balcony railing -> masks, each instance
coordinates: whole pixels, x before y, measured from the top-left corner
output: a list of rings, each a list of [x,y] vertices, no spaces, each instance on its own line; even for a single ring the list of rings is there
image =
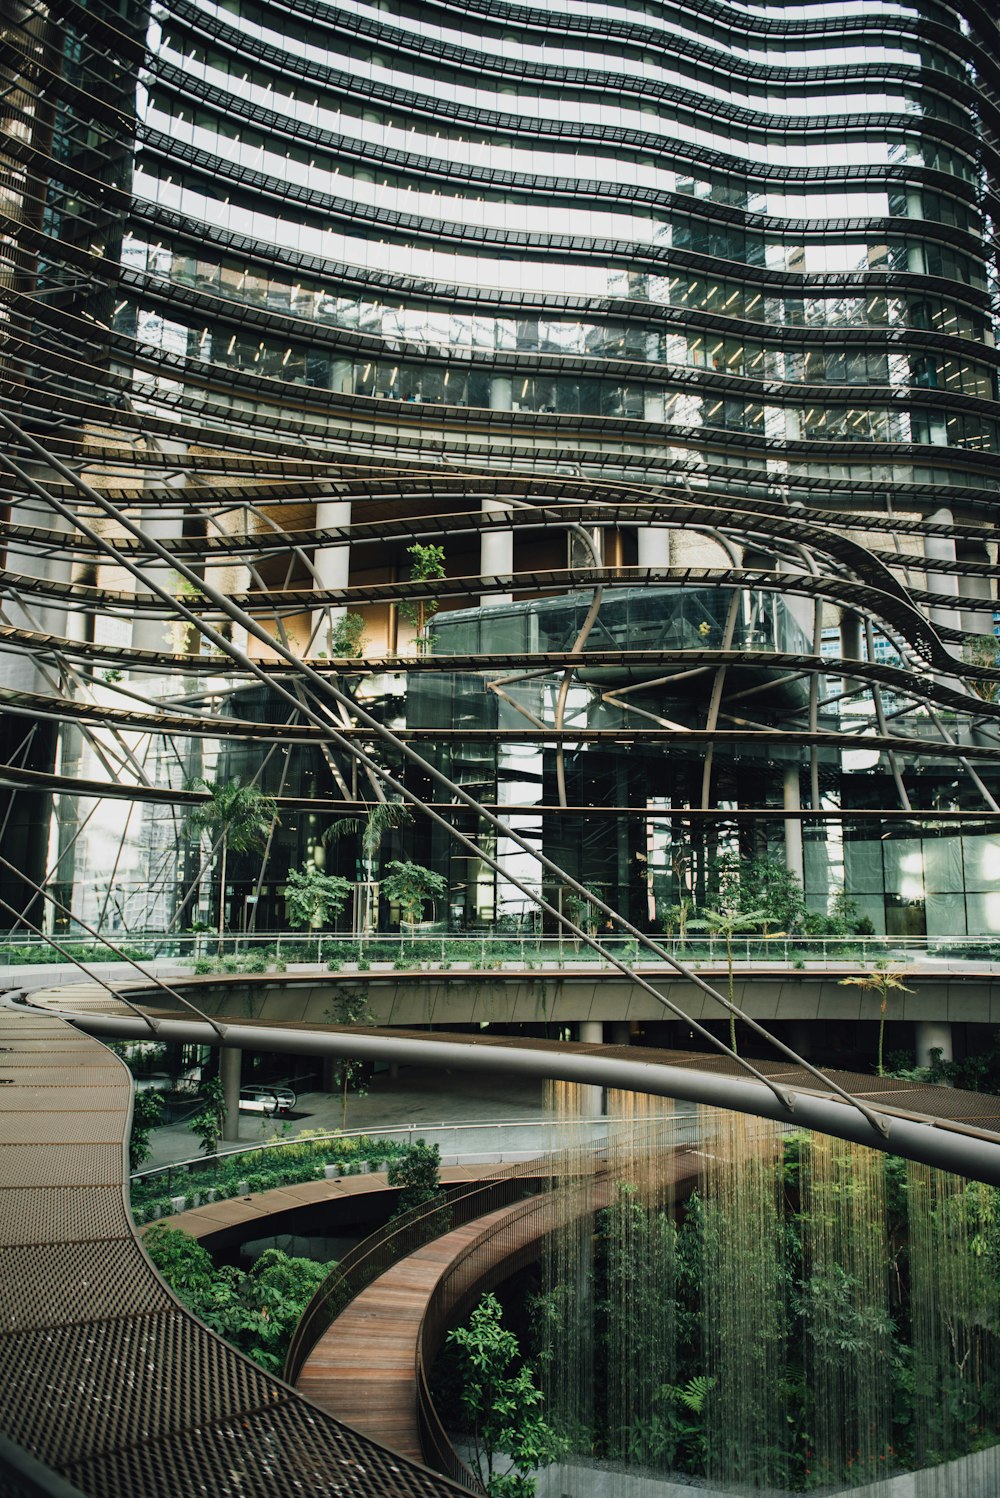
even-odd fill
[[[206,975],[288,971],[301,964],[349,974],[393,971],[476,971],[572,969],[582,967],[611,969],[608,960],[584,945],[557,936],[469,934],[376,935],[361,939],[335,933],[307,936],[290,932],[226,935],[222,940],[209,933],[180,935],[146,932],[109,935],[109,940],[133,961],[144,963],[160,960]],[[817,936],[750,933],[731,939],[733,962],[796,965],[802,963],[872,965],[882,960],[901,965],[926,961],[971,961],[1000,965],[1000,936]],[[728,958],[724,938],[701,933],[684,938],[651,933],[651,938],[668,953],[688,965],[725,965]],[[13,936],[0,941],[0,968],[66,963],[66,958],[42,939]],[[60,935],[56,939],[73,957],[86,964],[117,962],[125,974],[133,970],[111,950],[88,938]],[[615,958],[642,966],[659,964],[656,956],[634,942],[610,936],[603,944]]]

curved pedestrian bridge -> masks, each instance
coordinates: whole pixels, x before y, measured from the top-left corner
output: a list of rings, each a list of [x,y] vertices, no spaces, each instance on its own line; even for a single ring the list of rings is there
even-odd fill
[[[128,1070],[107,1048],[58,1019],[37,1012],[0,1009],[0,1357],[0,1432],[80,1493],[98,1498],[177,1498],[206,1493],[253,1498],[290,1494],[444,1498],[460,1488],[339,1423],[222,1342],[181,1307],[159,1278],[137,1241],[127,1206],[127,1149],[133,1087]],[[0,1492],[67,1491],[56,1487],[33,1489],[17,1476],[17,1450],[0,1459]]]

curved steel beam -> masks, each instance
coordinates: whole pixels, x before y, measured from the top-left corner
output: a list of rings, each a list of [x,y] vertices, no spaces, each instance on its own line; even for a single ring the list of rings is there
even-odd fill
[[[794,1093],[785,1096],[758,1082],[650,1062],[638,1049],[634,1060],[604,1055],[594,1049],[561,1044],[505,1046],[501,1040],[484,1043],[479,1037],[456,1036],[451,1039],[326,1028],[250,1025],[227,1021],[226,1044],[242,1049],[291,1054],[345,1056],[375,1062],[391,1062],[561,1080],[681,1099],[772,1119],[795,1128],[809,1128],[1000,1187],[1000,1136],[994,1141],[936,1121],[919,1121],[892,1113],[883,1105],[872,1105],[867,1118],[846,1100],[796,1085]],[[56,1013],[91,1035],[127,1038],[147,1033],[136,1018],[79,1014],[45,1005],[45,1013]],[[159,1019],[158,1039],[174,1042],[218,1043],[209,1027],[186,1020]]]

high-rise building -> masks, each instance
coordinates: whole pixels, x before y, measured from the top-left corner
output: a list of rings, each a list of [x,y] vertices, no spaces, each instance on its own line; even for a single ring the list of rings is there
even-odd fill
[[[188,921],[220,899],[203,880],[186,815],[192,781],[245,779],[297,801],[272,832],[266,865],[233,855],[221,899],[231,926],[281,927],[286,873],[311,858],[358,878],[353,843],[323,833],[378,798],[377,777],[311,719],[323,694],[289,662],[303,658],[520,834],[645,929],[668,929],[685,897],[706,904],[713,861],[728,849],[784,861],[818,918],[844,889],[859,921],[895,936],[1000,935],[1000,789],[995,625],[1000,438],[995,321],[1000,29],[992,7],[974,0],[859,0],[795,4],[462,0],[17,1],[3,26],[3,396],[8,492],[0,673],[7,861],[58,898],[35,923],[65,926],[67,909],[114,932]],[[421,820],[389,830],[386,849],[447,876],[437,916],[454,928],[530,929],[541,921],[524,890]],[[446,815],[531,890],[560,898],[528,853],[462,808]],[[383,744],[376,756],[426,800],[451,802],[424,769]],[[33,890],[6,865],[0,871],[5,925]],[[348,706],[320,710],[370,749]]]

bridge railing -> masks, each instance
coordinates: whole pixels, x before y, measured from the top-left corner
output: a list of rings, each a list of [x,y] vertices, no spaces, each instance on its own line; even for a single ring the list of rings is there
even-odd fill
[[[549,1179],[535,1168],[509,1167],[503,1175],[467,1187],[445,1188],[438,1199],[391,1220],[348,1252],[317,1290],[296,1326],[286,1356],[284,1378],[293,1384],[314,1346],[351,1301],[369,1284],[412,1252],[445,1233],[469,1221],[536,1194]]]
[[[558,936],[424,933],[356,938],[334,933],[305,936],[286,932],[217,936],[146,932],[112,936],[123,954],[137,962],[160,961],[185,967],[205,976],[295,970],[296,966],[320,967],[347,975],[398,970],[548,970],[583,966],[608,968],[607,960],[589,948]],[[870,966],[880,961],[901,965],[926,960],[969,960],[1000,963],[1000,936],[832,936],[749,933],[733,936],[731,946],[734,962],[777,963],[821,962]],[[653,932],[649,934],[664,950],[685,963],[726,964],[726,940],[710,933],[689,934],[685,938]],[[0,968],[66,963],[63,956],[41,939],[14,935],[0,939]],[[113,953],[92,940],[59,936],[60,945],[84,963],[118,962]],[[643,964],[659,960],[635,942],[608,935],[603,944],[618,959]],[[123,972],[133,973],[125,962]]]

